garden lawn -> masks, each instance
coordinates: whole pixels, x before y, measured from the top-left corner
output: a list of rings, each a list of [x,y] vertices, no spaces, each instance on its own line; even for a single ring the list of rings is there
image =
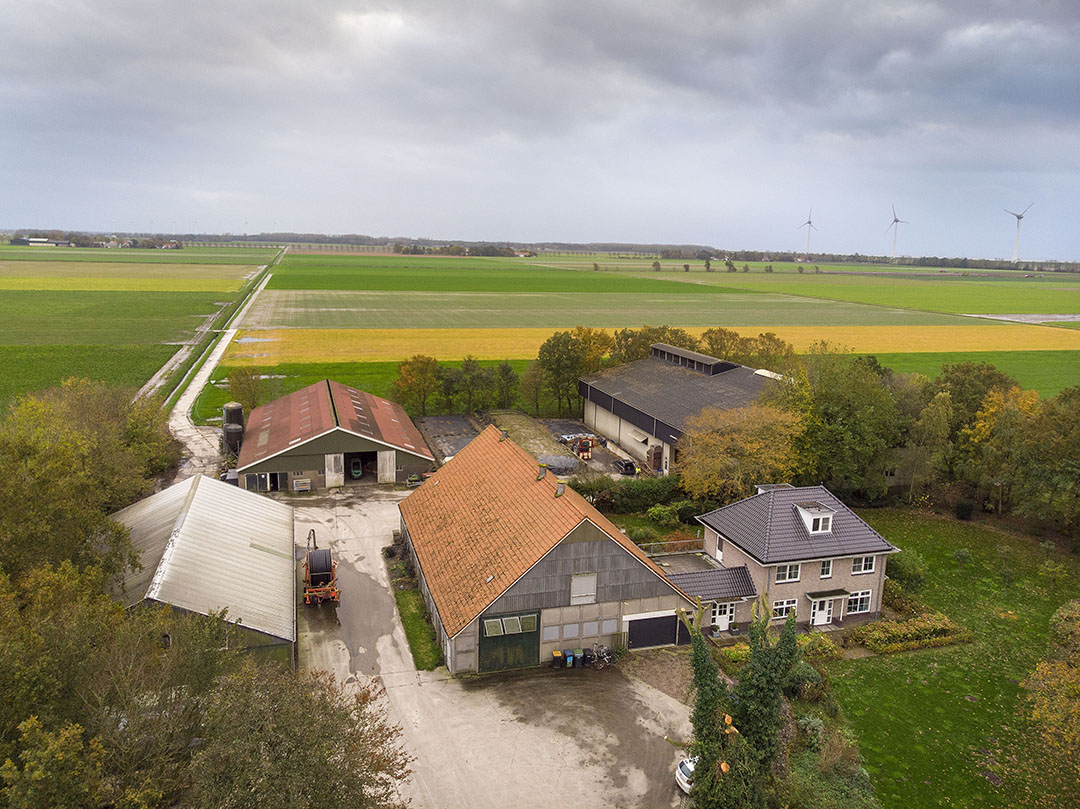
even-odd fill
[[[5,409],[16,396],[56,386],[68,377],[85,377],[113,385],[141,386],[161,367],[176,350],[176,346],[160,345],[56,345],[20,346],[0,346],[0,410]]]
[[[427,616],[424,598],[418,589],[395,591],[395,598],[415,666],[419,670],[431,671],[443,663],[442,654],[432,626]]]
[[[1031,807],[1076,805],[1078,784],[1075,764],[1046,753],[1025,713],[1021,684],[1045,653],[1049,617],[1064,601],[1080,596],[1080,559],[1055,552],[1054,557],[1068,566],[1069,580],[1052,591],[1037,573],[1047,554],[1034,540],[950,519],[908,511],[866,510],[860,515],[895,545],[921,553],[930,569],[920,600],[973,630],[972,643],[835,663],[831,670],[834,692],[859,735],[862,752],[883,807]],[[954,556],[960,548],[969,551],[973,560],[965,564]]]
[[[939,375],[942,366],[962,362],[987,362],[1016,379],[1022,388],[1036,390],[1042,397],[1052,397],[1065,388],[1080,385],[1080,351],[989,351],[967,352],[888,353],[875,355],[882,365],[895,371],[907,373],[918,372],[933,378]]]

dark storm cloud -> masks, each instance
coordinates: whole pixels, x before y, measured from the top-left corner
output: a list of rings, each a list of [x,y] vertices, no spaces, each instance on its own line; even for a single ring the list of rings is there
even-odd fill
[[[1079,14],[1068,3],[787,1],[640,3],[522,2],[162,2],[0,2],[5,26],[0,32],[0,142],[9,158],[0,179],[22,193],[17,201],[2,191],[0,224],[19,224],[24,212],[85,226],[139,227],[139,212],[158,211],[158,221],[201,219],[233,229],[281,227],[433,234],[523,238],[660,238],[768,246],[775,209],[755,186],[763,180],[812,191],[820,203],[845,217],[865,204],[869,174],[892,195],[935,183],[978,191],[971,175],[983,172],[979,185],[1065,196],[1077,188],[1074,140],[1080,120]],[[533,194],[517,210],[492,212],[490,202],[527,177]],[[69,180],[39,194],[25,165],[61,166]],[[832,249],[870,250],[875,226],[846,229]],[[660,193],[669,181],[692,184],[681,210]],[[764,206],[749,212],[700,189],[719,188]],[[926,244],[925,252],[981,251],[974,243],[957,241],[955,246]],[[564,195],[576,186],[589,188],[588,199],[568,206]],[[85,219],[103,208],[113,216],[111,223]],[[86,203],[93,188],[105,205]],[[1053,249],[1076,251],[1066,238]]]

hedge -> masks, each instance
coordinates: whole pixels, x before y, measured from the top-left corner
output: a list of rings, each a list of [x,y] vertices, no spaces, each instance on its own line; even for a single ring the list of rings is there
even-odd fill
[[[969,639],[970,631],[954,622],[943,613],[930,612],[905,620],[879,620],[857,628],[851,635],[854,640],[874,652],[884,654],[914,649],[948,645]]]

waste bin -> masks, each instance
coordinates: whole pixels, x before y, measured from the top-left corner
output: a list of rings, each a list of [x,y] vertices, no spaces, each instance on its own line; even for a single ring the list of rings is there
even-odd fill
[[[562,649],[562,655],[565,661],[565,666],[569,668],[574,666],[574,650],[570,649]]]
[[[582,653],[582,665],[586,667],[591,666],[595,660],[595,652],[589,648],[585,648]]]
[[[562,651],[560,650],[553,650],[552,653],[552,664],[551,664],[553,668],[560,668],[564,666]]]
[[[579,668],[583,666],[583,650],[579,648],[574,650],[574,667]]]

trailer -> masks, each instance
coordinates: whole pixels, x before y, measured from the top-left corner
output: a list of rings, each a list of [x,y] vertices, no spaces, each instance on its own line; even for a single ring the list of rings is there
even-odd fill
[[[307,539],[307,547],[304,564],[304,604],[320,604],[324,601],[339,602],[341,592],[337,586],[336,575],[337,562],[333,560],[330,548],[318,548],[314,529],[310,529]]]

